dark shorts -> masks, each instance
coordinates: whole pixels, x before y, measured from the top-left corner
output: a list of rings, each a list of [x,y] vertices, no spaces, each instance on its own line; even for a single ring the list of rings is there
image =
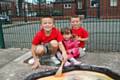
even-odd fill
[[[50,54],[50,50],[51,46],[50,43],[48,43],[44,45],[38,45],[36,48],[36,53],[38,49],[39,51],[40,49],[40,47],[43,46],[45,53],[46,54]]]

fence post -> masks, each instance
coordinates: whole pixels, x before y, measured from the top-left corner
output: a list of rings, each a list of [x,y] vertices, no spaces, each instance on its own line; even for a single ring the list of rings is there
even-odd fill
[[[2,21],[0,19],[0,48],[5,48],[4,40],[3,33],[2,25]]]
[[[98,0],[98,4],[97,11],[97,17],[100,18],[100,0]]]

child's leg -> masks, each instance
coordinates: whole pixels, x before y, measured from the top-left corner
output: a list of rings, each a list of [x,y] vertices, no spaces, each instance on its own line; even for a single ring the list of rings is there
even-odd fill
[[[52,40],[51,42],[50,40],[50,46],[48,46],[50,50],[52,55],[55,55],[58,50],[59,46],[58,47],[58,42],[56,40]]]
[[[74,64],[75,65],[82,63],[78,61],[74,58],[78,58],[80,53],[79,52],[79,48],[73,48],[72,50],[71,48],[71,53],[68,54],[71,54],[72,58],[71,56],[68,60]]]
[[[36,55],[39,57],[48,52],[47,51],[47,50],[45,46],[43,45],[38,45],[37,47],[36,45],[35,54]],[[34,64],[34,59],[33,58],[29,60],[28,63],[30,64]]]
[[[61,52],[59,50],[56,54],[56,56],[61,62],[63,59],[63,57]]]
[[[62,54],[58,51],[56,54],[57,58],[61,61],[63,60],[63,58]],[[70,66],[72,64],[70,62],[66,61],[64,65],[65,66]]]
[[[68,59],[72,58],[73,57],[75,56],[72,54],[73,50],[72,49],[68,49],[70,50],[67,50]]]
[[[75,48],[71,49],[73,51],[71,53],[73,58],[79,58],[80,54],[79,48]]]
[[[54,62],[56,64],[60,64],[60,61],[55,57],[57,56],[55,56],[58,50],[58,42],[55,40],[50,41],[50,44],[48,46],[48,48],[51,54],[52,54],[51,57],[52,62]]]
[[[35,53],[36,55],[40,57],[41,56],[44,54],[46,54],[51,55],[48,53],[52,53],[53,55],[52,54],[52,59],[54,59],[57,63],[61,63],[59,62],[58,61],[54,56],[55,52],[57,52],[58,46],[58,44],[56,40],[54,40],[49,43],[43,44],[45,45],[40,45],[36,46]],[[29,62],[29,64],[33,64],[34,63],[34,59],[30,59]]]
[[[41,56],[46,53],[47,53],[47,50],[45,46],[43,45],[38,45],[37,47],[36,45],[35,53],[36,55]]]

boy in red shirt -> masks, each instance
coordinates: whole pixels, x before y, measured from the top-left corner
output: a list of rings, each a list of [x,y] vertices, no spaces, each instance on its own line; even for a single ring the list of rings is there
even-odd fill
[[[74,16],[72,17],[71,17],[70,21],[72,29],[72,34],[75,36],[76,40],[80,41],[79,48],[80,46],[80,56],[83,57],[81,56],[85,55],[85,50],[84,52],[85,47],[84,49],[85,45],[85,41],[89,40],[88,39],[88,35],[89,36],[87,29],[86,31],[81,25],[80,27],[81,21],[81,20],[78,16]]]
[[[54,56],[58,49],[60,49],[60,50],[62,53],[62,55],[64,59],[64,62],[67,58],[67,57],[65,49],[62,43],[63,38],[61,34],[54,26],[54,22],[53,18],[49,17],[45,17],[41,19],[41,30],[37,32],[37,33],[33,39],[32,44],[32,49],[31,47],[32,53],[32,55],[34,60],[34,64],[33,64],[32,68],[35,69],[39,67],[40,67],[39,59],[39,55],[40,56],[44,54],[49,52],[46,51],[50,51],[51,54],[52,52],[52,60],[53,58],[55,62],[56,61],[55,56]]]

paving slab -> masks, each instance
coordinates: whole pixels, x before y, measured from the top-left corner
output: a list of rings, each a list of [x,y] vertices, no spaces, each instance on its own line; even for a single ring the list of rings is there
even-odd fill
[[[6,49],[0,49],[0,68],[2,68],[2,67],[10,62],[15,59],[22,55],[23,55],[27,52],[28,52],[29,49],[25,49],[15,48],[10,48]]]
[[[41,71],[45,71],[53,69],[57,68],[56,67],[50,66],[46,66],[44,65],[40,68],[36,70],[32,70],[31,67],[32,66],[22,62],[26,59],[26,58],[31,56],[31,53],[29,52],[27,53],[24,55],[23,55],[12,61],[11,62],[0,69],[0,80],[24,80],[24,78],[30,74],[35,73]],[[118,52],[113,52],[115,53],[109,52],[111,53],[86,53],[88,54],[84,57],[80,59],[78,60],[80,60],[86,64],[89,64],[99,66],[103,66],[109,68],[115,72],[118,72],[116,73],[120,74],[120,60],[119,62],[120,57],[120,53]]]

